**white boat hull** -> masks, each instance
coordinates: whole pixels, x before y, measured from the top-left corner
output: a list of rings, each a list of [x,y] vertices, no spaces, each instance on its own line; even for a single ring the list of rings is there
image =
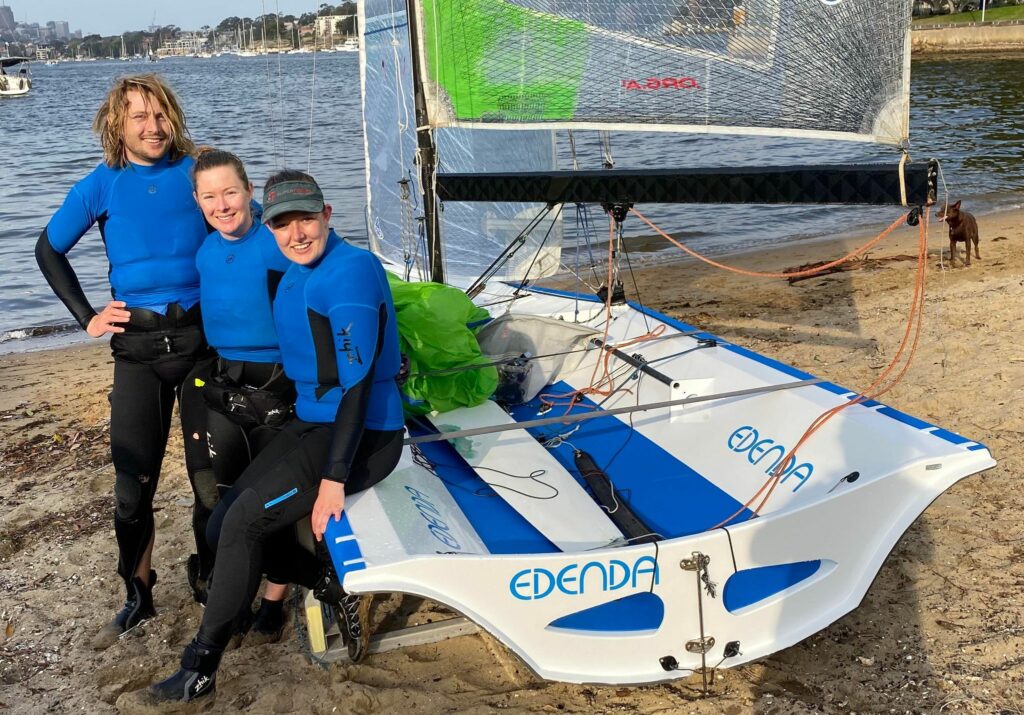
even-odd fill
[[[730,667],[769,655],[820,630],[857,607],[899,537],[931,502],[958,480],[996,464],[985,447],[879,404],[855,405],[842,411],[806,443],[757,518],[742,508],[769,476],[773,466],[818,415],[854,396],[828,382],[601,418],[579,424],[513,432],[521,441],[493,435],[457,439],[454,446],[422,451],[434,463],[430,470],[407,453],[395,473],[375,488],[350,498],[343,523],[331,523],[328,536],[335,565],[351,593],[402,592],[434,599],[469,617],[512,650],[541,677],[558,681],[624,684],[659,682],[685,676],[704,667]],[[663,339],[628,347],[649,362],[675,355],[655,364],[674,384],[622,374],[631,387],[601,405],[604,409],[797,382],[809,376],[723,341],[700,348],[693,328],[637,308],[619,307],[609,330],[609,343],[621,342],[665,324]],[[587,492],[574,478],[571,453],[577,448],[590,453],[649,527],[666,538],[654,543],[594,546],[608,541],[609,518],[582,508],[578,499]],[[571,318],[578,313],[597,327],[605,306],[564,296],[536,294],[515,302],[514,312]],[[579,388],[589,385],[599,349],[564,365],[558,385]],[[432,417],[443,432],[480,422],[457,411]],[[511,410],[516,422],[560,414],[528,405]],[[520,478],[518,490],[500,484],[498,472]],[[555,481],[554,455],[573,478]],[[561,445],[547,439],[555,433],[567,433]],[[503,292],[500,287],[480,302],[493,302]],[[739,507],[743,514],[716,529]]]

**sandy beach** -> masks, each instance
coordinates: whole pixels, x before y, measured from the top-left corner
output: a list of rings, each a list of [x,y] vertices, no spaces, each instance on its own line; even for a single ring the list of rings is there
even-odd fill
[[[213,711],[229,713],[552,712],[721,713],[1017,713],[1024,709],[1024,536],[1016,481],[1024,472],[1024,350],[1017,341],[1024,326],[1024,211],[980,216],[981,256],[970,268],[949,268],[945,226],[931,223],[925,323],[914,365],[883,402],[986,444],[1000,462],[994,470],[962,481],[935,502],[897,544],[859,608],[816,635],[761,662],[718,673],[710,696],[701,695],[699,678],[643,688],[564,685],[541,682],[493,638],[476,635],[369,657],[363,664],[322,669],[307,663],[290,628],[281,644],[243,647],[224,656]],[[102,653],[91,650],[89,640],[122,603],[111,524],[113,471],[109,463],[107,397],[112,369],[105,340],[72,349],[0,356],[0,712],[148,713],[131,693],[175,669],[182,648],[195,632],[202,611],[190,600],[184,562],[191,549],[190,504],[179,433],[173,434],[157,498],[156,605],[160,615]],[[645,269],[637,278],[646,305],[851,389],[866,387],[889,362],[904,330],[914,281],[917,231],[904,227],[869,253],[856,269],[793,283],[731,274],[687,260]],[[773,271],[839,257],[866,238],[822,241],[729,257],[724,261],[749,269]],[[429,605],[409,603],[421,619],[437,616]]]

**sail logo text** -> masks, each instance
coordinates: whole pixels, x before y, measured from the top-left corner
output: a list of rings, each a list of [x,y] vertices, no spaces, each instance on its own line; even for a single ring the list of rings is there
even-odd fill
[[[736,429],[727,439],[727,445],[732,452],[744,455],[751,465],[765,465],[765,474],[771,474],[789,450],[784,446],[767,437],[763,437],[754,426],[744,426]],[[784,483],[792,476],[797,482],[792,491],[795,492],[807,482],[814,470],[814,466],[808,462],[796,464],[795,456],[791,456],[783,471],[780,483]]]
[[[644,79],[623,79],[620,81],[623,88],[628,91],[638,90],[643,91],[675,89],[700,89],[701,87],[695,78],[683,76],[685,77],[651,77]]]
[[[579,595],[596,590],[603,592],[615,591],[626,587],[637,588],[638,584],[647,589],[652,584],[657,585],[659,581],[658,564],[652,556],[642,556],[630,564],[617,558],[608,562],[590,561],[583,564],[572,563],[555,572],[542,568],[530,568],[519,571],[513,575],[509,583],[510,592],[517,599],[526,601],[543,599],[555,592],[570,596]]]
[[[411,500],[421,516],[427,523],[427,527],[430,532],[438,541],[454,550],[461,551],[461,547],[457,539],[452,535],[450,526],[441,518],[441,512],[429,499],[425,494],[411,486],[406,485],[405,489],[412,495]]]

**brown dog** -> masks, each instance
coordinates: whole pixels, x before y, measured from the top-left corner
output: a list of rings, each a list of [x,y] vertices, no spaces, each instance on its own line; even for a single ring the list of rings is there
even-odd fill
[[[963,242],[965,246],[965,266],[971,266],[971,244],[973,243],[975,257],[980,260],[979,245],[979,235],[977,221],[971,213],[960,210],[961,200],[947,206],[943,209],[941,208],[935,213],[940,221],[946,221],[949,227],[950,257],[950,264],[954,267],[958,255],[957,242]]]

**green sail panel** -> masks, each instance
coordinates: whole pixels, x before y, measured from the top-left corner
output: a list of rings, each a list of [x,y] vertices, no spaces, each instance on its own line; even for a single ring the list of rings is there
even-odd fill
[[[538,12],[502,0],[423,0],[424,40],[429,77],[439,91],[437,96],[450,120],[492,122],[571,121],[576,113],[577,99],[587,56],[577,51],[587,43],[586,25],[580,21]]]

